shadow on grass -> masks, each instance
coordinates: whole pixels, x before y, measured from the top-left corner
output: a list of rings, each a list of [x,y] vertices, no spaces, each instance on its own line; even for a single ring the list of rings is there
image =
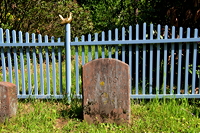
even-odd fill
[[[66,104],[67,108],[63,110],[60,111],[62,117],[66,118],[67,117],[73,119],[78,119],[82,121],[83,119],[83,110],[82,103],[82,99],[74,98],[72,98],[70,103],[68,103]]]
[[[19,102],[26,104],[29,103],[36,104],[34,103],[41,101],[39,102],[52,103],[57,104],[61,103],[61,104],[63,107],[59,109],[58,113],[59,113],[61,117],[66,118],[75,119],[79,119],[81,122],[83,119],[83,112],[82,103],[82,99],[75,98],[71,98],[71,102],[69,102],[67,97],[62,98],[64,99],[53,99],[55,98],[49,99],[40,99],[32,98],[22,99],[18,99],[18,103]]]

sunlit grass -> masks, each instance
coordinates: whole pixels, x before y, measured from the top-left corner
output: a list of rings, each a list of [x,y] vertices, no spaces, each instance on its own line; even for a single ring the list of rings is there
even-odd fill
[[[91,133],[114,132],[153,132],[200,132],[200,124],[199,113],[200,109],[198,106],[200,102],[196,100],[182,99],[170,99],[138,100],[131,100],[131,123],[127,125],[122,123],[121,125],[105,123],[97,124],[87,124],[82,118],[82,107],[81,100],[73,99],[71,104],[68,104],[67,99],[55,100],[51,99],[47,100],[28,99],[26,100],[20,100],[18,104],[18,110],[16,116],[8,120],[0,126],[0,131],[3,132],[60,132],[87,132]]]

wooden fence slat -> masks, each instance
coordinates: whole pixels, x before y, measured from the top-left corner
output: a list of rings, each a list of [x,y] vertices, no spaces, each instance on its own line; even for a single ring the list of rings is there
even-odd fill
[[[36,51],[36,47],[33,47],[33,61],[34,75],[34,95],[37,96],[38,94],[38,83],[37,70],[37,62]],[[35,35],[33,32],[32,37],[32,43],[35,43]]]
[[[53,94],[55,97],[56,93],[56,63],[55,52],[55,48],[53,45],[52,52],[52,71],[53,75],[52,73],[53,78],[52,76],[53,82]],[[54,38],[52,35],[51,39],[51,43],[54,43]]]
[[[195,94],[195,90],[196,76],[196,69],[197,55],[197,43],[193,43],[193,58],[192,71],[192,94]]]
[[[76,58],[75,62],[75,66],[76,80],[76,95],[79,95],[79,59],[78,50],[78,46],[75,46],[75,58]],[[78,42],[78,38],[77,39],[76,37],[75,42]]]
[[[8,68],[9,72],[8,70],[9,74],[9,82],[13,83],[12,76],[12,67],[11,54],[11,47],[8,47],[7,50],[7,58],[8,64]],[[10,41],[10,33],[8,29],[6,31],[6,43],[8,43],[9,45]]]
[[[129,62],[130,76],[130,92],[132,95],[132,70],[133,72],[132,68],[133,70],[132,65],[132,45],[129,45]],[[129,26],[129,40],[132,40],[132,26]],[[139,28],[138,26],[138,31],[136,31],[136,34],[139,34]],[[137,28],[138,23],[136,26],[136,30]]]
[[[44,95],[44,80],[43,67],[43,60],[42,47],[39,47],[39,57],[40,71],[40,85],[41,89],[40,87],[41,93],[41,95]],[[42,43],[42,37],[40,33],[38,36],[38,42],[41,43]]]
[[[135,91],[136,95],[138,95],[139,89],[139,84],[138,86],[139,82],[139,48],[138,44],[136,44],[135,49],[135,64],[136,62],[135,67],[135,87],[136,93]],[[139,38],[139,25],[136,25],[136,40],[140,39]],[[146,92],[143,91],[142,93],[144,94]]]
[[[31,95],[32,95],[32,89],[31,76],[31,70],[30,57],[30,49],[28,46],[26,49],[26,55],[27,65],[28,79],[28,94]],[[29,43],[29,33],[26,33],[26,43]]]
[[[153,80],[152,81],[153,77],[153,44],[150,44],[150,49],[149,64],[149,94],[150,94],[154,93],[152,92]],[[153,24],[150,24],[150,40],[153,40]]]
[[[91,61],[92,59],[91,46],[88,46],[88,61]],[[91,34],[89,34],[88,37],[88,42],[91,42]]]
[[[182,43],[179,43],[178,46],[178,71],[177,76],[178,74],[177,79],[177,94],[180,94],[181,84],[181,78],[182,72],[181,74],[182,62]],[[179,29],[179,38],[182,39],[183,33],[183,29],[181,26]]]
[[[6,68],[5,61],[4,48],[2,46],[1,51],[1,55],[2,67],[3,81],[7,81],[6,76]]]
[[[170,65],[171,63],[170,68],[170,94],[173,94],[174,80],[174,59],[175,47],[173,42],[171,45],[171,60],[170,58],[171,62]],[[172,29],[172,39],[176,38],[175,37],[175,26],[173,26]]]
[[[139,48],[137,43],[136,47],[135,56],[135,64],[136,62],[135,69],[135,74],[136,72],[135,77],[135,83],[136,95],[140,94],[139,93],[139,86],[138,88],[139,80]],[[144,94],[145,94],[145,91],[141,92]]]
[[[103,45],[101,46],[102,52],[102,58],[105,58],[105,46]],[[102,41],[105,41],[105,32],[103,30],[102,35]]]
[[[143,60],[142,75],[142,88],[143,92],[145,92],[146,84],[146,44],[143,44]],[[146,23],[143,23],[143,40],[146,40]]]
[[[3,30],[4,29],[0,28],[0,43],[4,43],[4,39]]]
[[[196,66],[197,62],[197,42],[196,42],[194,43],[193,44],[193,57],[192,72],[192,94],[195,94],[195,90],[196,76],[197,75],[196,70],[196,68],[197,64]],[[194,38],[198,38],[198,29],[195,29],[194,32]]]
[[[164,61],[163,68],[164,66],[163,73],[163,94],[166,94],[166,90],[167,78],[167,51],[168,53],[167,45],[168,44],[164,43]],[[165,29],[164,36],[165,34],[164,39],[168,39],[168,27],[166,24]]]
[[[17,87],[17,93],[19,96],[19,81],[18,68],[18,60],[16,47],[13,48],[14,54],[14,64],[15,78],[15,83]],[[16,43],[16,32],[14,29],[12,32],[12,42],[15,43]]]
[[[58,48],[58,62],[59,76],[59,81],[60,95],[64,94],[63,93],[63,89],[62,80],[63,82],[62,77],[62,53],[60,45]],[[61,38],[58,38],[58,43],[62,42],[61,41]]]
[[[82,65],[86,64],[85,63],[85,46],[83,44],[82,49]],[[82,38],[82,42],[85,42],[85,36],[83,34],[81,40]]]
[[[20,50],[20,62],[21,68],[22,82],[22,95],[26,95],[25,82],[25,78],[24,65],[24,58],[23,47],[21,47]],[[22,33],[23,32],[19,31],[19,42],[22,43],[23,43],[23,40]]]
[[[51,95],[50,88],[50,76],[49,63],[49,56],[48,47],[45,47],[45,51],[46,63],[46,74],[47,88],[47,95]],[[48,43],[48,37],[46,34],[45,39],[45,43]]]
[[[160,89],[160,44],[157,44],[157,50],[155,51],[157,51],[156,66],[156,94],[158,94]],[[161,25],[157,25],[157,39],[160,40],[160,37],[161,33],[160,35],[161,31]]]
[[[122,45],[122,61],[125,62],[125,45]],[[125,41],[125,27],[122,27],[122,41]]]
[[[188,78],[189,64],[189,55],[190,49],[189,51],[190,47],[190,43],[186,43],[186,50],[185,65],[185,85],[184,90],[185,94],[188,94]],[[190,28],[187,28],[187,38],[190,38]]]
[[[109,44],[108,49],[108,58],[112,58],[111,51],[111,46]],[[108,41],[111,41],[112,39],[112,33],[110,29],[108,32]]]
[[[98,47],[99,46],[95,45],[95,59],[98,59]],[[98,41],[98,33],[95,33],[95,41]]]
[[[6,72],[5,59],[4,51],[4,47],[1,47],[1,55],[2,67],[3,81],[7,81],[6,78]],[[3,29],[1,27],[0,30],[0,43],[4,43]]]
[[[118,59],[118,45],[115,45],[115,59]],[[115,32],[115,41],[118,41],[118,29],[116,27]]]

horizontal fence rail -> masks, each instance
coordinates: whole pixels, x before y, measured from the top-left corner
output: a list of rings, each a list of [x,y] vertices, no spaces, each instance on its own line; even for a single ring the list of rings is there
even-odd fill
[[[65,75],[62,74],[65,70],[63,66],[63,48],[61,47],[65,43],[60,43],[60,39],[58,38],[56,43],[54,37],[49,38],[47,35],[43,39],[41,35],[36,36],[35,33],[31,35],[32,42],[30,42],[30,36],[27,32],[24,39],[22,32],[17,33],[13,30],[11,35],[8,29],[5,32],[6,39],[4,41],[4,33],[2,29],[0,29],[0,54],[1,52],[0,59],[0,81],[5,81],[10,82],[16,84],[17,88],[17,94],[18,98],[53,98],[51,97],[58,98],[62,98],[65,92],[63,88],[63,79]]]

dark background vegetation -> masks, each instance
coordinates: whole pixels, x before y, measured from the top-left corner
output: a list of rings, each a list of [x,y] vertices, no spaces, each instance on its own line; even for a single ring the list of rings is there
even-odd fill
[[[148,24],[152,23],[156,25],[158,24],[165,25],[180,27],[200,28],[200,0],[52,0],[0,0],[0,27],[4,29],[9,29],[13,30],[39,34],[53,36],[62,38],[64,35],[64,31],[63,26],[60,25],[60,18],[57,16],[60,14],[66,17],[69,12],[73,12],[73,20],[71,24],[72,30],[72,40],[75,36],[79,36],[83,34],[105,31],[110,30],[124,26],[127,27],[130,25],[141,24],[145,22]]]

